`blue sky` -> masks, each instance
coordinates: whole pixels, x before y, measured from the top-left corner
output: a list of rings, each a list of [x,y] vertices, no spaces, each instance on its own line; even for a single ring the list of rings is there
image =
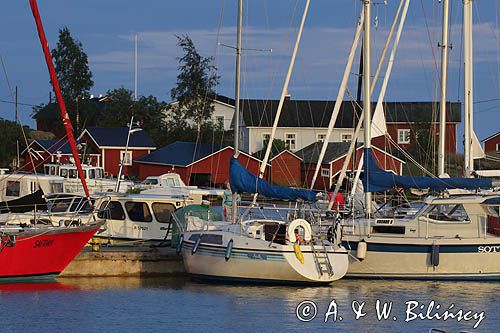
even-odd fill
[[[160,100],[170,101],[170,90],[175,84],[179,52],[175,36],[185,34],[192,38],[201,54],[214,57],[221,77],[218,93],[232,97],[234,93],[234,50],[218,46],[218,42],[231,45],[235,44],[236,0],[195,1],[191,0],[175,1],[145,0],[141,2],[124,0],[88,1],[51,0],[38,3],[51,49],[57,44],[58,29],[67,25],[73,36],[81,41],[88,56],[95,83],[92,94],[105,94],[107,90],[120,87],[133,88],[133,35],[137,33],[139,40],[139,95],[155,95]],[[295,99],[335,99],[360,8],[361,2],[356,0],[313,0],[311,6],[289,92]],[[244,33],[244,48],[272,49],[272,51],[245,51],[242,64],[242,98],[278,99],[305,0],[246,0],[245,4]],[[386,96],[387,101],[409,101],[438,100],[439,50],[436,45],[440,39],[441,4],[433,0],[413,0],[410,9]],[[51,88],[28,1],[4,0],[0,23],[0,51],[11,87],[19,86],[19,102],[29,104],[38,104],[47,101]],[[476,104],[475,125],[478,138],[482,139],[499,130],[500,85],[499,28],[498,18],[500,5],[498,0],[476,1],[474,37],[475,49],[475,96]],[[451,0],[451,21],[450,40],[453,45],[450,55],[448,100],[462,100],[461,85],[461,0]],[[372,13],[373,49],[373,67],[384,42],[399,1],[389,0],[387,5],[374,5]],[[0,101],[13,100],[3,71],[0,80]],[[0,102],[0,117],[14,119],[14,109],[11,103]],[[21,106],[21,121],[33,127],[30,106]],[[352,75],[348,86],[353,95],[356,90],[356,76]]]

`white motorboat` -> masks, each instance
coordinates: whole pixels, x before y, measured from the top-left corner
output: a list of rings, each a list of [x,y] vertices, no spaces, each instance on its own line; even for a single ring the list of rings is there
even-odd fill
[[[119,194],[113,193],[100,203],[99,218],[106,218],[106,224],[95,236],[107,240],[113,243],[126,242],[159,241],[164,241],[171,240],[172,234],[172,213],[180,208],[193,203],[192,199],[182,196],[151,195],[139,194]]]
[[[195,204],[201,204],[203,199],[212,196],[222,196],[224,191],[215,189],[203,189],[196,186],[187,186],[183,181],[179,174],[175,173],[168,173],[158,176],[149,176],[140,184],[133,189],[140,189],[142,194],[177,196],[185,196],[193,199]]]
[[[36,174],[26,173],[15,173],[9,174],[5,173],[0,175],[0,201],[14,200],[27,195],[34,193],[40,189],[45,193],[59,193],[64,192],[64,179],[61,177],[53,175]]]

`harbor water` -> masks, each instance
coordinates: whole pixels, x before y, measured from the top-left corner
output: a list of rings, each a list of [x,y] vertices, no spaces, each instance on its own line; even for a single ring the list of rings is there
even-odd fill
[[[403,281],[383,280],[341,280],[332,285],[319,287],[301,286],[269,286],[242,284],[218,284],[195,281],[187,277],[164,278],[60,278],[54,282],[0,284],[0,310],[2,314],[1,332],[47,332],[52,331],[73,332],[88,331],[126,332],[159,331],[186,332],[219,332],[233,330],[237,332],[285,332],[292,331],[315,332],[429,332],[432,328],[447,332],[497,332],[500,325],[500,306],[497,299],[500,294],[500,283]]]

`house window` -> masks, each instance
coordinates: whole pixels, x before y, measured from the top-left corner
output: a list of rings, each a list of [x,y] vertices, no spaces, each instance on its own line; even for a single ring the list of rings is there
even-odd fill
[[[410,142],[410,129],[398,129],[398,144],[409,144]]]
[[[328,177],[330,176],[330,172],[328,168],[322,168],[321,171],[321,176],[324,177]]]
[[[270,138],[271,138],[271,134],[269,133],[263,133],[262,136],[262,141],[263,143],[268,142],[269,142]]]
[[[132,164],[132,151],[121,151],[120,154],[120,159],[122,162],[124,166],[131,166]]]
[[[224,126],[224,116],[216,116],[215,119],[216,119],[216,123],[220,126]]]
[[[342,134],[341,135],[341,142],[351,142],[352,140],[352,134],[350,133],[344,133]]]
[[[498,142],[496,145],[496,152],[499,153],[500,153],[500,145]]]
[[[294,133],[286,133],[285,136],[285,142],[289,149],[294,150],[296,149],[296,134]]]
[[[326,134],[322,133],[323,134],[317,134],[317,142],[324,142],[324,141],[326,138]]]

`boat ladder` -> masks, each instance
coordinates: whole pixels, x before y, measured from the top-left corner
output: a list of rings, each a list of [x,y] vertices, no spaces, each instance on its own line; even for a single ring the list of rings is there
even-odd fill
[[[313,255],[316,265],[317,269],[321,277],[324,273],[328,273],[329,277],[333,275],[333,269],[330,261],[328,255],[327,249],[323,240],[320,240],[320,244],[315,246],[314,242],[311,242],[311,247]]]

